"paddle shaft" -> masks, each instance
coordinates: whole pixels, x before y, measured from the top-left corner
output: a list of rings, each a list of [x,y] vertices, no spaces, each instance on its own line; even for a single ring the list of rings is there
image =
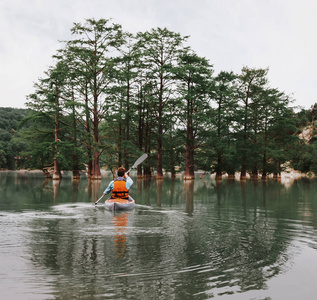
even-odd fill
[[[136,167],[145,160],[148,156],[148,154],[143,154],[142,156],[137,159],[137,160],[133,165],[126,173],[129,173],[131,170],[132,169]],[[104,196],[104,193],[95,203],[96,206],[97,204]]]
[[[104,193],[95,203],[96,206],[97,204],[104,196]]]

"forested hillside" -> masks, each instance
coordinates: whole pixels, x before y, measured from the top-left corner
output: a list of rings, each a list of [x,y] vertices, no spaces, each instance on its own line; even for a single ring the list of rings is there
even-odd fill
[[[22,160],[20,156],[21,154],[27,147],[26,143],[19,138],[17,133],[19,124],[23,118],[25,118],[28,114],[29,110],[25,109],[8,108],[4,108],[0,107],[0,169],[15,169],[21,167]]]

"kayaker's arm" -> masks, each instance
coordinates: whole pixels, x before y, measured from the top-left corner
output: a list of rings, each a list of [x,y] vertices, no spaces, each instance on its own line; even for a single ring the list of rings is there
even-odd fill
[[[132,181],[131,177],[129,177],[126,173],[126,188],[129,190],[133,183],[133,179]]]
[[[105,190],[103,194],[104,195],[109,194],[112,190],[114,187],[114,181],[111,181],[108,186]]]

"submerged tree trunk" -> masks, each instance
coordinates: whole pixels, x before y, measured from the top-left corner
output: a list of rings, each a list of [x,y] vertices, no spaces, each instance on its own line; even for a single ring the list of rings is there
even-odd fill
[[[246,179],[246,155],[244,154],[243,156],[241,169],[240,178],[241,179],[243,180]]]
[[[191,180],[195,179],[194,172],[194,151],[192,146],[191,145],[187,145],[186,150],[186,162],[184,176],[184,180]]]
[[[276,171],[274,172],[273,177],[275,179],[280,179],[281,177],[281,167],[280,162],[276,160],[275,163],[276,167]]]
[[[221,168],[222,164],[222,157],[221,153],[218,153],[217,163],[216,172],[216,180],[222,180],[222,172]]]
[[[72,156],[73,162],[73,179],[80,179],[79,164],[79,159],[77,154],[73,154],[73,158]]]
[[[61,172],[59,163],[56,158],[55,160],[54,158],[54,165],[53,180],[61,180],[62,176],[61,177]]]
[[[43,173],[46,179],[49,179],[53,177],[51,175],[47,168],[43,168]]]
[[[252,171],[251,178],[254,179],[258,179],[258,170],[256,166],[254,166]]]
[[[235,172],[232,171],[231,173],[229,170],[228,175],[228,179],[232,180],[235,179]]]

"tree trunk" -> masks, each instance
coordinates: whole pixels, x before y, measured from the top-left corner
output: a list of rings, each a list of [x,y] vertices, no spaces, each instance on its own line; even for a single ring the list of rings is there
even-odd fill
[[[263,155],[263,159],[262,164],[263,164],[262,169],[263,169],[262,174],[262,178],[263,180],[267,179],[267,153],[264,149]],[[267,145],[267,125],[268,121],[267,120],[267,116],[265,119],[264,136],[264,145],[265,149],[266,149]]]
[[[222,158],[221,153],[218,153],[217,163],[216,172],[216,180],[222,180],[222,167],[221,169],[222,162]]]
[[[79,164],[79,159],[77,154],[73,154],[73,179],[80,179]]]
[[[245,155],[243,155],[244,157],[242,161],[242,163],[240,177],[241,180],[245,180],[246,178],[246,159]]]
[[[228,175],[228,179],[233,180],[235,179],[235,172],[230,172],[229,170]]]
[[[267,156],[266,151],[264,151],[263,156],[263,165],[262,178],[263,180],[267,179]]]
[[[59,163],[55,157],[54,159],[54,167],[53,176],[53,180],[61,180],[62,176],[61,177],[61,172]]]
[[[43,168],[43,173],[46,179],[48,179],[52,178],[51,174],[49,172],[46,168]]]
[[[144,169],[144,173],[143,177],[146,178],[151,178],[152,176],[151,168],[149,166],[145,166]]]
[[[85,105],[86,125],[87,143],[87,153],[88,157],[87,176],[89,178],[91,178],[92,172],[92,146],[91,135],[90,116],[89,110],[88,95],[88,87],[86,82],[85,91],[86,95],[85,100]]]
[[[246,97],[244,101],[245,105],[244,116],[243,143],[243,147],[242,151],[243,151],[242,157],[242,161],[241,170],[240,179],[244,180],[246,179],[247,163],[247,142],[248,136],[247,138],[248,119],[249,95],[250,90],[250,86],[249,84],[248,89],[246,95]]]
[[[190,145],[186,145],[186,160],[184,176],[184,180],[191,180],[195,179],[194,172],[194,150],[192,146]]]
[[[94,101],[93,118],[94,116],[93,123],[93,132],[94,142],[93,146],[94,150],[93,153],[92,170],[91,179],[94,180],[101,180],[101,175],[99,163],[99,153],[98,149],[99,145],[99,133],[98,129],[99,121],[97,107],[98,103],[98,99],[96,93],[94,97]]]
[[[142,102],[142,94],[140,94],[140,100],[138,112],[139,113],[138,128],[138,148],[141,152],[143,148],[143,139],[144,117],[143,112],[144,110]],[[142,178],[143,176],[142,171],[142,167],[140,164],[137,169],[137,176],[138,178]]]
[[[72,95],[73,101],[72,101],[73,119],[73,147],[74,145],[72,158],[73,164],[73,179],[78,180],[76,179],[80,179],[79,166],[79,158],[77,152],[76,154],[77,148],[77,132],[76,123],[74,98],[74,94],[72,91]]]
[[[139,179],[143,178],[142,167],[141,165],[138,165],[137,170],[137,178]]]
[[[145,125],[145,135],[144,139],[145,147],[144,146],[145,153],[151,153],[151,144],[150,137],[151,131],[150,124],[147,122]],[[144,170],[143,174],[144,178],[151,178],[152,176],[152,172],[150,166],[149,167],[146,163],[144,164],[143,165],[143,170]],[[147,114],[147,119],[148,119],[148,115]],[[149,112],[146,113],[148,114]]]
[[[186,144],[186,158],[185,165],[184,180],[193,180],[194,178],[194,145],[195,141],[194,140],[193,117],[193,101],[191,97],[191,92],[190,81],[188,81],[187,84],[187,94],[188,92],[187,99],[187,117]]]
[[[157,171],[156,178],[159,179],[163,179],[163,175],[162,158],[162,146],[163,126],[162,122],[164,121],[162,120],[163,114],[163,98],[162,100],[163,94],[163,79],[161,75],[160,82],[160,90],[159,99],[158,118],[158,135],[157,150],[158,154],[157,159]]]
[[[57,144],[59,141],[58,135],[59,127],[59,111],[58,98],[57,87],[56,85],[55,92],[55,122],[54,129],[55,141],[54,152],[55,150],[54,157],[54,163],[53,180],[61,180],[61,174],[59,162],[58,163],[57,157],[58,149]]]
[[[251,178],[254,179],[258,179],[258,170],[256,166],[254,166],[252,171]]]
[[[162,132],[163,131],[159,129],[159,134],[157,146],[157,150],[158,154],[157,159],[157,171],[156,178],[159,179],[163,179],[162,159],[162,137],[160,132]]]
[[[217,159],[216,176],[216,180],[222,180],[222,157],[221,152],[218,148],[217,155]],[[218,142],[220,142],[221,138],[221,118],[222,100],[222,95],[221,95],[219,100],[218,107],[218,113],[217,128],[217,132]]]
[[[121,167],[122,167],[122,151],[121,144],[122,132],[122,128],[121,121],[119,121],[118,134],[117,153],[118,151],[118,166]]]
[[[275,160],[275,172],[273,174],[273,179],[280,179],[281,177],[281,171],[280,162],[277,160]]]
[[[194,173],[194,146],[193,133],[193,129],[191,125],[191,121],[189,120],[187,127],[187,133],[186,152],[185,170],[184,175],[184,180],[192,180],[195,178]]]
[[[124,152],[125,160],[125,169],[128,170],[129,168],[129,162],[128,160],[129,156],[128,149],[128,145],[130,138],[130,82],[128,79],[127,84],[127,98],[126,117],[126,143]]]
[[[98,151],[94,151],[94,157],[93,155],[91,178],[93,180],[101,180],[101,175],[99,163],[99,153]]]

